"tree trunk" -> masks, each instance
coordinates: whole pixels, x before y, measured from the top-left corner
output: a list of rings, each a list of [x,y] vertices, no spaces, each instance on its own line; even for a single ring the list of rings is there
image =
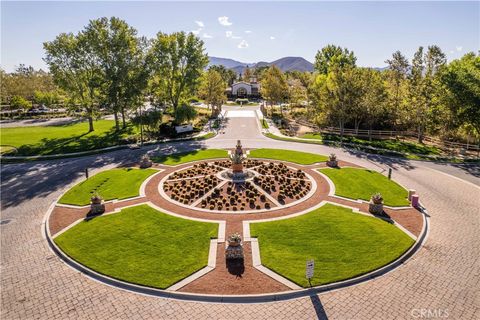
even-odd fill
[[[423,143],[423,127],[420,125],[418,128],[418,143]]]
[[[343,140],[344,128],[344,121],[342,120],[339,121],[340,129],[340,139],[341,144],[343,144]]]
[[[124,105],[121,109],[122,119],[122,126],[124,130],[126,127],[125,109]]]
[[[91,115],[88,117],[89,125],[89,132],[93,132],[94,130],[93,121],[93,117]]]
[[[358,134],[359,126],[361,121],[357,119],[355,119],[355,132],[357,136]]]
[[[114,116],[116,129],[117,133],[120,129],[119,124],[118,114],[116,110],[114,113]]]

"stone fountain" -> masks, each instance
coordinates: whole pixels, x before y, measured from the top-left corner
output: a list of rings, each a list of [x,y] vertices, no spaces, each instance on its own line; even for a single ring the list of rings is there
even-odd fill
[[[238,140],[234,152],[230,155],[230,159],[232,163],[231,168],[222,174],[224,178],[230,179],[234,182],[243,182],[248,179],[253,178],[254,173],[244,168],[243,163],[246,158],[244,154],[240,140]]]

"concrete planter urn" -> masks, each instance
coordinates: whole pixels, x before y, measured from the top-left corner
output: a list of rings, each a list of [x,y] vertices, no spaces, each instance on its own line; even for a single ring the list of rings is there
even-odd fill
[[[338,163],[336,155],[332,153],[331,155],[330,153],[329,160],[327,162],[327,166],[332,167],[338,167]]]
[[[235,164],[237,163],[233,163],[232,166],[232,171],[235,172],[242,172],[243,170],[243,164],[241,163]]]
[[[90,214],[101,214],[105,212],[105,205],[103,200],[100,196],[96,195],[95,195],[91,197],[90,212]]]
[[[237,233],[233,234],[228,238],[228,245],[234,247],[240,246],[242,241],[241,236]]]
[[[142,156],[142,157],[139,165],[142,169],[151,167],[153,163],[149,157],[148,155],[146,155]]]
[[[369,212],[373,214],[379,215],[383,214],[383,199],[380,193],[379,193],[372,195],[371,199],[369,203]]]

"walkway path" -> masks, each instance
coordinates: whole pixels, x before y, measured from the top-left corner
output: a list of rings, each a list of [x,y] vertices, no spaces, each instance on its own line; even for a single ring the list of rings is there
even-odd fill
[[[397,319],[419,318],[422,310],[439,313],[448,313],[451,319],[480,319],[478,293],[480,286],[480,243],[478,239],[480,198],[480,178],[470,175],[468,184],[461,179],[467,174],[462,168],[448,167],[447,174],[442,173],[443,166],[434,164],[381,157],[367,157],[361,154],[350,154],[341,150],[319,145],[306,145],[267,139],[261,136],[253,121],[245,120],[245,125],[245,134],[257,131],[252,138],[238,137],[246,148],[266,147],[298,150],[327,154],[334,152],[341,159],[384,172],[388,164],[395,168],[393,176],[397,181],[418,191],[431,216],[429,236],[425,245],[412,259],[389,274],[369,282],[337,291],[294,300],[257,304],[213,304],[171,300],[145,296],[119,290],[96,282],[69,268],[50,251],[40,231],[43,218],[49,206],[61,193],[83,175],[84,168],[88,166],[93,171],[136,160],[147,150],[166,152],[203,147],[214,148],[231,147],[234,137],[227,133],[238,129],[227,126],[225,137],[219,136],[211,140],[192,142],[180,142],[137,150],[122,150],[106,154],[79,158],[2,166],[2,219],[11,219],[9,223],[1,226],[1,319],[190,319],[194,318],[205,319],[317,319]],[[470,168],[472,173],[479,169]]]

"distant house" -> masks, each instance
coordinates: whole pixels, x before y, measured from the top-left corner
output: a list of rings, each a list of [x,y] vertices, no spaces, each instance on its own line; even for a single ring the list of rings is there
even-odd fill
[[[228,98],[232,100],[239,98],[256,99],[260,98],[260,85],[255,78],[251,78],[249,82],[242,81],[233,83],[230,88],[227,88],[226,93]]]

